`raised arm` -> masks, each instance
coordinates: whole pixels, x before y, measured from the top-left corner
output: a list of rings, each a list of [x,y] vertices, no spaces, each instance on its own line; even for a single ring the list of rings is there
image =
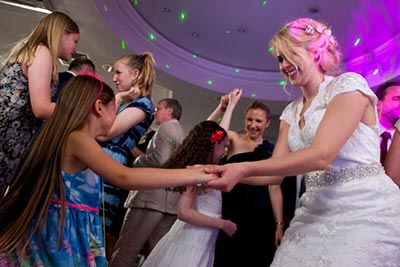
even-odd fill
[[[26,67],[26,72],[28,79],[30,102],[34,116],[39,119],[45,120],[49,119],[53,112],[56,104],[51,102],[51,93],[50,87],[52,79],[53,63],[52,57],[50,52],[48,48],[44,46],[39,45],[36,50],[34,58],[31,65]]]
[[[209,116],[207,119],[208,120],[214,121],[218,123],[220,122],[223,116],[229,101],[229,96],[227,95],[223,95],[221,98],[219,105],[216,108]]]
[[[362,121],[368,125],[374,125],[375,121],[373,104],[367,96],[358,91],[353,91],[335,96],[328,106],[321,122],[317,130],[316,135],[312,143],[309,147],[277,157],[272,157],[266,160],[251,162],[230,164],[208,168],[205,171],[222,174],[222,178],[215,181],[210,181],[209,186],[217,188],[226,191],[231,190],[236,183],[244,177],[252,176],[271,175],[289,176],[316,170],[322,170],[327,168],[353,133],[358,125]],[[287,131],[289,125],[282,121],[280,133],[283,130]]]
[[[217,177],[213,175],[205,174],[203,167],[180,169],[144,168],[128,168],[121,164],[106,153],[91,136],[82,132],[72,132],[68,140],[66,153],[75,160],[77,160],[105,179],[119,187],[129,190],[152,189],[183,186],[188,185],[201,184]]]
[[[400,187],[400,120],[398,120],[396,124],[396,130],[393,139],[392,143],[389,150],[384,164],[385,170],[388,176],[390,176],[396,184]]]
[[[235,224],[229,220],[226,220],[219,218],[208,216],[199,212],[193,208],[195,200],[200,189],[193,187],[188,187],[185,192],[183,192],[182,196],[179,202],[178,209],[178,218],[181,220],[194,225],[205,227],[210,227],[219,229],[225,232],[228,236],[232,237],[235,232],[236,232],[237,228],[236,224]]]
[[[235,108],[241,97],[242,93],[242,89],[239,89],[235,88],[229,93],[228,98],[229,98],[225,113],[221,120],[220,125],[222,127],[228,132],[229,132],[230,125],[232,117],[233,112]]]

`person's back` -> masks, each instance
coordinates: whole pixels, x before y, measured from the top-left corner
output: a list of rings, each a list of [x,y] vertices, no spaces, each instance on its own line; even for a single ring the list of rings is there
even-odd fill
[[[68,71],[58,73],[58,81],[57,88],[56,92],[52,95],[52,102],[56,102],[60,93],[62,89],[68,81],[77,75],[82,72],[86,72],[95,73],[95,66],[94,64],[89,58],[85,57],[80,57],[76,58],[69,64]]]

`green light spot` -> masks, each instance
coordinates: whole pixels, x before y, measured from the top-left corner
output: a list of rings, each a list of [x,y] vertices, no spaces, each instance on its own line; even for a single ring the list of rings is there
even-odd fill
[[[214,83],[210,80],[207,81],[208,85],[210,85],[210,86]]]
[[[273,51],[273,47],[269,47],[268,51],[271,52]]]
[[[218,119],[218,123],[220,123],[222,121],[222,117],[219,117]]]
[[[238,73],[241,71],[239,69],[235,69],[235,72]]]
[[[126,43],[123,41],[121,41],[121,47],[122,49],[126,49]]]
[[[265,0],[261,3],[264,5],[267,5],[267,1]]]
[[[148,35],[148,39],[151,41],[155,41],[156,37],[155,34],[151,33]]]
[[[193,58],[197,58],[197,55],[195,54],[192,55]]]
[[[173,142],[173,138],[169,137],[168,136],[167,140],[170,144],[171,143]]]
[[[253,93],[252,92],[251,97],[256,97],[256,95],[257,94]]]
[[[134,0],[133,2],[136,7],[138,4],[138,0]]]
[[[286,83],[286,81],[284,80],[280,80],[279,84],[280,86],[284,86]]]
[[[179,16],[180,21],[185,21],[186,19],[186,13],[183,11],[182,11]]]
[[[164,66],[168,69],[170,69],[170,65],[168,64],[167,64]]]
[[[104,11],[108,11],[108,8],[106,4],[104,6]]]

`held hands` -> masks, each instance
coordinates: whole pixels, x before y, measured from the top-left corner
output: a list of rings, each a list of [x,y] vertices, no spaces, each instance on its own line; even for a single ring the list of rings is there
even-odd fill
[[[229,164],[220,166],[214,165],[216,166],[205,166],[204,171],[209,174],[213,174],[220,179],[215,179],[207,182],[207,187],[212,188],[226,192],[228,192],[245,176],[242,169],[244,165],[240,163],[236,163],[234,164]]]
[[[202,165],[198,164],[198,165],[189,166],[185,167],[192,173],[188,175],[194,175],[192,176],[196,177],[197,183],[197,185],[195,186],[207,188],[207,182],[214,180],[219,178],[218,174],[208,173],[204,169],[208,166],[213,166],[211,165]]]
[[[228,220],[222,219],[222,226],[221,230],[225,232],[229,237],[231,237],[236,233],[237,229],[237,225],[230,220]]]
[[[242,93],[242,89],[235,88],[228,94],[224,95],[221,97],[220,106],[221,111],[225,111],[228,105],[229,104],[233,104],[234,106],[237,104],[241,97]]]
[[[228,96],[229,96],[229,104],[231,104],[235,106],[236,106],[236,105],[240,99],[242,94],[242,89],[234,88],[236,89],[234,89],[230,92]]]

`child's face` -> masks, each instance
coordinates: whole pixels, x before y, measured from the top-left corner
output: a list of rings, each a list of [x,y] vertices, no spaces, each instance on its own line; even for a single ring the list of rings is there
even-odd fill
[[[227,144],[228,138],[224,137],[224,139],[220,141],[221,142],[215,144],[214,147],[212,161],[213,164],[217,164],[225,155],[227,147]]]

